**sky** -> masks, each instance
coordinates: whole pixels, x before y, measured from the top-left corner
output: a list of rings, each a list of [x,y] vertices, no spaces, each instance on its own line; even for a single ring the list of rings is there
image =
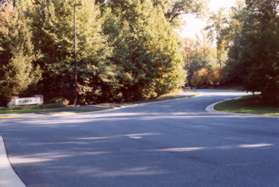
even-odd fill
[[[195,17],[194,15],[185,15],[183,18],[184,22],[184,26],[182,27],[181,32],[182,36],[188,38],[190,37],[193,38],[200,34],[203,29],[206,25],[206,21]],[[208,0],[208,6],[210,11],[215,12],[222,8],[227,9],[229,9],[236,4],[236,0]]]

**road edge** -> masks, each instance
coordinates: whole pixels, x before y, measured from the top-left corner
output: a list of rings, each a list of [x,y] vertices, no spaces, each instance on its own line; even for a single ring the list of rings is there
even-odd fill
[[[100,113],[104,113],[116,111],[118,110],[131,108],[143,106],[149,104],[155,104],[167,102],[171,101],[175,101],[183,99],[185,99],[198,96],[199,95],[194,94],[190,94],[188,95],[184,95],[179,97],[167,99],[151,101],[142,102],[142,103],[129,104],[117,107],[111,108],[112,109],[107,109],[91,112],[85,112],[82,114],[88,114],[92,113],[96,114]]]
[[[3,187],[27,187],[19,177],[13,168],[10,162],[8,157],[6,148],[3,137],[1,135],[0,138],[0,186]]]

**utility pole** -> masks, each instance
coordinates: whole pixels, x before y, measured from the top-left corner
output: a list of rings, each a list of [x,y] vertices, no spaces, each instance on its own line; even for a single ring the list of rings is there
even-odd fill
[[[78,90],[78,69],[77,65],[78,67],[77,56],[77,26],[76,21],[77,23],[76,18],[76,10],[78,6],[81,6],[81,4],[76,2],[76,0],[75,0],[74,5],[74,90],[75,94],[74,92],[75,97],[74,102],[74,106],[77,106],[78,104],[79,91]]]

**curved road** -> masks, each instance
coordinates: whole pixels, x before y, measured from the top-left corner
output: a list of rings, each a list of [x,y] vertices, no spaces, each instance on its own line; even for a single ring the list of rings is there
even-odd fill
[[[16,119],[0,119],[0,134],[5,140],[9,158],[18,175],[28,187],[151,187],[219,186],[258,187],[256,186],[275,187],[279,186],[279,119],[248,115],[226,114],[212,114],[205,112],[206,106],[223,99],[231,98],[244,94],[239,92],[200,90],[200,96],[191,98],[184,98],[140,105],[112,111],[81,114],[69,116],[26,115]]]

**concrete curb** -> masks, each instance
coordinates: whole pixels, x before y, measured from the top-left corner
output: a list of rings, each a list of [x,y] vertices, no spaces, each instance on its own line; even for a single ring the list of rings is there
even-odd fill
[[[22,180],[18,177],[16,173],[12,167],[9,161],[6,150],[3,138],[0,135],[0,186],[3,187],[26,187]]]

